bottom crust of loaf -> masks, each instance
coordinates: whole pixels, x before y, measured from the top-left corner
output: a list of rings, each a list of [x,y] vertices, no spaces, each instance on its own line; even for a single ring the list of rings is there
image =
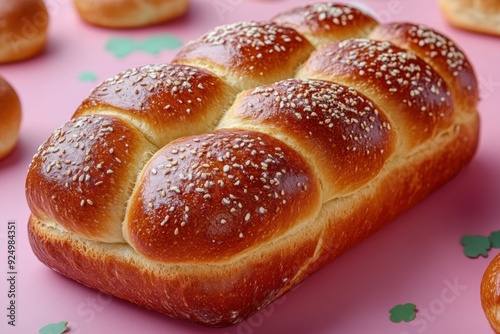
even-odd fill
[[[479,121],[476,113],[472,113],[459,124],[452,127],[431,142],[406,156],[394,157],[377,177],[369,184],[351,195],[325,203],[319,216],[313,223],[300,224],[286,234],[263,246],[251,249],[223,263],[173,264],[161,264],[146,260],[126,244],[108,244],[85,239],[69,232],[53,221],[42,221],[31,215],[29,222],[29,239],[35,255],[47,266],[64,275],[85,285],[152,310],[174,317],[213,327],[225,326],[237,323],[257,312],[288,291],[301,281],[365,238],[372,234],[454,177],[472,158],[477,148]]]

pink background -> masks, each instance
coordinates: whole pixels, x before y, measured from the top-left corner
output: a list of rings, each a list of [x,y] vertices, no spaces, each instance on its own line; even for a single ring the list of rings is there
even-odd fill
[[[157,33],[170,33],[186,41],[196,38],[216,25],[243,20],[265,20],[282,10],[307,1],[257,1],[219,0],[230,5],[225,13],[218,13],[213,1],[193,0],[189,14],[180,20],[153,28],[124,31],[100,29],[83,23],[76,14],[70,0],[47,0],[51,16],[50,41],[44,54],[32,60],[8,65],[0,65],[0,73],[14,86],[21,98],[24,112],[20,143],[10,157],[0,162],[0,240],[2,277],[7,277],[7,221],[17,221],[17,310],[16,327],[7,326],[8,286],[5,278],[0,279],[0,333],[36,333],[43,326],[65,320],[70,322],[71,333],[210,333],[218,334],[261,333],[377,333],[391,334],[438,333],[492,333],[480,306],[479,285],[486,266],[498,250],[492,248],[488,258],[468,259],[463,253],[459,240],[465,234],[487,235],[500,228],[500,153],[499,109],[500,101],[500,39],[461,31],[448,26],[441,16],[436,1],[424,0],[363,0],[381,21],[410,21],[428,24],[449,36],[465,50],[476,69],[481,89],[482,130],[480,147],[474,160],[457,178],[391,224],[311,277],[261,313],[238,325],[222,329],[209,329],[160,315],[104,295],[73,282],[48,269],[35,258],[27,241],[26,224],[29,214],[24,195],[24,182],[29,163],[38,146],[60,125],[68,120],[82,99],[101,81],[127,68],[150,63],[169,62],[175,51],[165,51],[157,55],[136,52],[119,60],[103,48],[112,36],[145,38]],[[396,305],[409,302],[416,304],[419,310],[413,322],[396,324],[389,321],[389,309]],[[98,74],[98,81],[84,82],[77,79],[85,70]]]

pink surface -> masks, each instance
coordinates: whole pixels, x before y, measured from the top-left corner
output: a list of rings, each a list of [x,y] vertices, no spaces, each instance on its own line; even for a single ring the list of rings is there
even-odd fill
[[[500,38],[477,35],[452,28],[445,23],[435,1],[399,0],[363,0],[382,21],[411,21],[427,24],[448,35],[464,49],[475,67],[480,82],[482,126],[481,143],[475,159],[458,177],[393,223],[305,281],[292,291],[260,313],[239,325],[222,329],[209,329],[163,316],[101,294],[71,281],[48,269],[35,258],[27,241],[26,224],[29,214],[24,195],[24,182],[29,163],[38,146],[60,125],[68,120],[80,102],[98,82],[127,68],[150,63],[168,62],[175,53],[166,51],[154,56],[138,52],[119,60],[103,48],[112,36],[146,38],[156,33],[170,33],[186,41],[194,39],[216,25],[243,20],[260,20],[269,18],[279,11],[307,1],[257,1],[219,0],[228,6],[225,13],[217,12],[213,1],[193,0],[189,15],[177,21],[154,28],[130,31],[107,30],[88,26],[79,20],[70,0],[48,0],[51,17],[50,42],[44,55],[25,62],[0,66],[0,73],[14,86],[21,98],[24,112],[20,142],[13,154],[0,163],[0,242],[2,277],[7,277],[7,221],[17,221],[17,310],[15,327],[7,326],[8,288],[6,278],[0,279],[0,333],[37,333],[42,326],[64,320],[69,321],[72,333],[219,333],[223,334],[256,333],[380,333],[388,334],[441,333],[492,333],[480,306],[479,285],[485,268],[497,250],[491,250],[488,258],[470,259],[464,256],[459,240],[465,234],[487,234],[500,229],[500,155],[497,150],[500,140],[498,107],[500,103]],[[409,302],[416,304],[419,311],[414,322],[396,324],[389,321],[389,309],[396,305]],[[78,77],[84,70],[98,74],[96,82],[79,82]]]

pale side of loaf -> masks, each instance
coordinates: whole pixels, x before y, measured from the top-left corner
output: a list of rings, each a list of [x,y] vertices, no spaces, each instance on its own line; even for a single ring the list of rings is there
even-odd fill
[[[236,323],[259,311],[332,260],[397,217],[455,176],[472,159],[478,143],[477,84],[472,67],[461,50],[449,39],[427,27],[406,23],[381,25],[362,12],[348,6],[322,3],[309,5],[278,15],[275,22],[244,22],[217,28],[184,47],[170,65],[152,65],[126,71],[98,86],[82,104],[71,120],[60,128],[41,146],[30,167],[27,179],[27,199],[33,214],[29,223],[30,242],[36,255],[49,267],[81,283],[155,311],[208,326],[224,326]],[[339,27],[340,39],[332,32]],[[324,39],[328,29],[330,44]]]

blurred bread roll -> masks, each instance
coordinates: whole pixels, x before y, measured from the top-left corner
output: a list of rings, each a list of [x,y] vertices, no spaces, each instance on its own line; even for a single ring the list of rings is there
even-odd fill
[[[41,52],[45,47],[47,40],[47,33],[49,21],[49,16],[47,9],[43,0],[0,0],[0,63],[5,63],[18,61],[33,57]]]
[[[132,28],[148,26],[165,22],[176,18],[184,14],[188,10],[189,0],[74,0],[74,4],[79,14],[84,21],[94,25],[110,28]]]
[[[0,78],[0,159],[6,157],[13,149],[18,141],[20,124],[21,122],[21,105],[17,94],[10,84],[1,77]]]
[[[500,1],[496,0],[440,0],[440,6],[447,21],[451,24],[459,28],[465,29],[481,33],[496,35],[500,35]]]

